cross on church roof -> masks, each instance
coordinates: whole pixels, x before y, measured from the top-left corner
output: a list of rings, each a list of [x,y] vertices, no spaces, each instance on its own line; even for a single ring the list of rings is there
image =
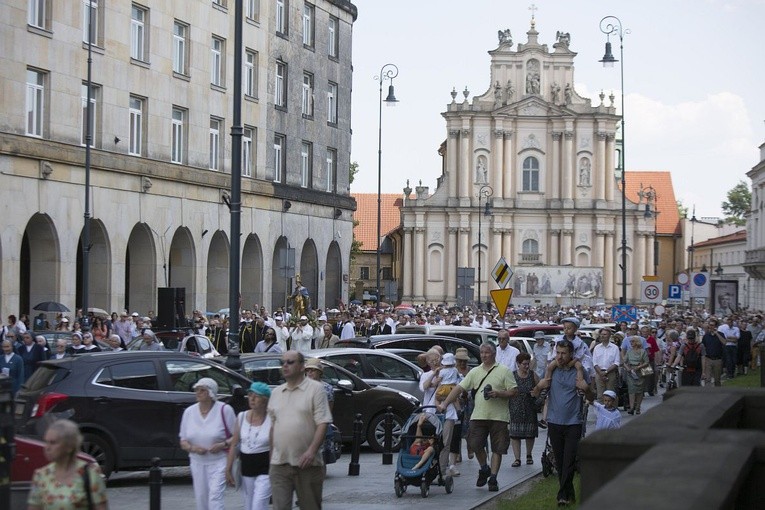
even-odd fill
[[[538,10],[538,9],[534,3],[532,3],[528,9],[532,12],[532,21],[534,20],[535,16],[535,11]]]

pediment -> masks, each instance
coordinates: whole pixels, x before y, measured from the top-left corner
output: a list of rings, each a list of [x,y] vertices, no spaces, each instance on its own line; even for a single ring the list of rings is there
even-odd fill
[[[571,114],[563,107],[552,104],[537,96],[525,96],[520,100],[497,110],[497,113],[502,114],[516,116],[529,116],[533,117],[554,116],[562,116]]]

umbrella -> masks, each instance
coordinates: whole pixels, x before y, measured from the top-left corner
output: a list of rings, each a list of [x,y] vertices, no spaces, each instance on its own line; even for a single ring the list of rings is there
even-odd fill
[[[109,317],[110,314],[103,309],[101,308],[94,307],[90,307],[89,309],[88,307],[88,312],[92,313],[96,316],[105,317]]]
[[[357,305],[361,305],[362,303],[362,301],[355,299],[350,301],[350,304]]]
[[[229,313],[229,308],[223,308],[218,311],[218,314],[223,314],[228,315]]]
[[[67,307],[60,303],[51,301],[46,301],[40,303],[33,307],[34,310],[48,312],[71,312]]]

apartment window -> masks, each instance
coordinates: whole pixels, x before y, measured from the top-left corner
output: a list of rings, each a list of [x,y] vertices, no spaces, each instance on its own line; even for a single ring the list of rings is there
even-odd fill
[[[360,267],[360,279],[365,280],[369,280],[370,278],[370,268],[367,266],[364,266]]]
[[[216,37],[212,37],[211,56],[211,84],[218,86],[224,86],[224,63],[223,56],[225,53],[225,42],[223,39]]]
[[[253,172],[252,171],[255,159],[254,144],[255,136],[256,132],[255,128],[245,127],[243,131],[242,144],[242,176],[247,177],[252,177]]]
[[[97,105],[99,86],[91,84],[90,102],[91,106],[90,114],[91,128],[91,135],[90,146],[95,148],[95,143],[97,128]],[[81,105],[82,109],[81,116],[82,121],[81,134],[81,144],[86,146],[88,115],[87,109],[88,99],[88,88],[86,83],[83,83],[81,87]]]
[[[213,4],[220,6],[224,8],[226,7],[226,1],[224,0],[213,0]]]
[[[209,168],[212,170],[220,170],[220,163],[221,149],[220,145],[221,139],[220,134],[223,128],[222,120],[215,118],[210,118],[209,139]]]
[[[327,98],[327,105],[328,109],[327,118],[327,122],[333,124],[337,124],[337,84],[330,81],[328,85]]]
[[[302,90],[302,113],[304,117],[313,117],[314,110],[313,101],[314,78],[312,74],[304,72]]]
[[[47,22],[46,18],[49,6],[49,0],[28,0],[28,24],[43,29],[47,29]]]
[[[282,183],[286,176],[286,136],[279,134],[275,134],[274,139],[274,182]]]
[[[539,191],[539,163],[536,157],[531,156],[526,158],[523,163],[523,176],[522,191]]]
[[[188,25],[177,21],[174,22],[173,41],[173,72],[186,76],[188,52]]]
[[[533,239],[525,239],[522,244],[522,254],[538,254],[539,250],[538,241]]]
[[[310,187],[312,178],[312,143],[303,141],[301,149],[301,186],[305,188]]]
[[[185,133],[186,111],[180,108],[176,108],[174,107],[172,111],[171,156],[171,162],[176,163],[184,163],[185,145]]]
[[[148,39],[149,32],[146,26],[148,19],[148,13],[146,9],[133,3],[131,13],[131,58],[142,61],[148,61],[147,55]]]
[[[99,27],[99,0],[83,0],[83,23],[82,27],[83,31],[83,41],[87,43],[89,41],[93,44],[97,44],[100,36]],[[92,33],[89,25],[91,18],[92,20]]]
[[[303,43],[305,46],[312,47],[314,46],[314,24],[315,10],[314,6],[305,2],[303,10]]]
[[[45,87],[46,73],[37,70],[27,69],[27,83],[26,106],[27,115],[26,126],[26,133],[32,136],[43,137],[43,125],[45,117]]]
[[[326,173],[327,177],[326,186],[326,192],[335,192],[336,186],[337,155],[337,151],[334,149],[328,148],[326,158]]]
[[[257,52],[247,49],[245,53],[243,76],[244,81],[243,85],[244,95],[252,97],[257,97],[257,64],[258,56]]]
[[[142,155],[143,125],[144,117],[143,113],[144,109],[144,101],[141,97],[130,96],[129,105],[129,146],[128,150],[130,155]]]
[[[259,0],[245,0],[244,4],[245,6],[245,14],[246,18],[255,21],[259,20]]]
[[[276,30],[277,34],[287,35],[288,27],[288,0],[276,0]]]
[[[328,25],[328,55],[331,57],[337,58],[339,54],[338,50],[339,46],[339,19],[330,15]]]
[[[275,106],[286,108],[287,106],[287,64],[281,61],[276,61],[275,88]]]

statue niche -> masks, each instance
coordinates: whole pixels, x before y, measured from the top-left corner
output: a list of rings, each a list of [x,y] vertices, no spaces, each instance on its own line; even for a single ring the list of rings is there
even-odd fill
[[[526,71],[526,94],[535,95],[539,95],[540,91],[540,65],[538,60],[532,59],[527,62]]]

